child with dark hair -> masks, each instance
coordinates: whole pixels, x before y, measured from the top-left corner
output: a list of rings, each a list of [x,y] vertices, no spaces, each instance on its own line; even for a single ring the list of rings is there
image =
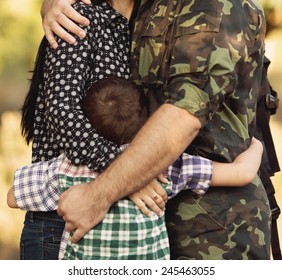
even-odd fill
[[[147,103],[144,95],[138,89],[134,82],[123,78],[115,77],[109,77],[109,78],[101,80],[91,87],[88,91],[82,102],[82,107],[89,121],[99,134],[119,145],[130,142],[141,127],[148,118]]]
[[[65,229],[62,238],[60,249],[59,259],[150,259],[170,259],[169,245],[164,216],[159,216],[152,212],[149,216],[144,215],[134,203],[128,198],[124,198],[113,205],[101,223],[87,233],[76,245],[70,241],[71,233]],[[108,77],[97,82],[88,90],[82,101],[82,109],[92,125],[99,134],[121,146],[122,151],[146,121],[148,117],[148,108],[147,100],[144,95],[133,82],[127,79],[115,77]],[[57,158],[46,162],[37,163],[20,168],[15,173],[14,187],[8,193],[8,206],[34,211],[51,211],[57,208],[60,193],[77,184],[88,182],[95,179],[98,174],[92,171],[85,165],[75,166],[68,159],[64,153]],[[162,184],[170,199],[181,191],[193,191],[198,195],[203,195],[211,184],[217,186],[223,185],[238,186],[243,185],[254,177],[259,167],[262,150],[261,144],[254,139],[249,149],[236,158],[234,162],[229,164],[213,162],[198,156],[192,156],[184,153],[166,172],[169,180],[169,184]],[[27,174],[35,174],[28,179]]]

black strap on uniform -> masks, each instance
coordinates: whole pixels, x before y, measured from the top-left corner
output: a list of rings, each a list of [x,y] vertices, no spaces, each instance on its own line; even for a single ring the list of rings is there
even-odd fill
[[[272,255],[274,260],[282,260],[277,224],[277,220],[280,214],[280,209],[275,198],[275,189],[272,183],[271,178],[276,172],[280,171],[278,160],[271,132],[269,123],[271,115],[275,114],[277,109],[279,100],[277,96],[277,92],[273,90],[267,78],[267,69],[270,63],[270,61],[266,58],[264,63],[265,67],[263,70],[264,71],[262,77],[263,77],[261,86],[260,91],[260,97],[257,108],[257,133],[256,137],[263,142],[264,146],[264,154],[262,158],[262,163],[260,169],[260,177],[267,193],[270,205],[272,217],[271,238],[271,245]]]
[[[272,255],[274,260],[281,260],[281,251],[280,247],[278,230],[277,225],[277,220],[280,214],[280,209],[275,198],[275,190],[269,175],[268,172],[263,164],[262,164],[259,171],[260,171],[260,177],[263,183],[267,193],[270,205],[272,218],[271,233],[271,245]]]

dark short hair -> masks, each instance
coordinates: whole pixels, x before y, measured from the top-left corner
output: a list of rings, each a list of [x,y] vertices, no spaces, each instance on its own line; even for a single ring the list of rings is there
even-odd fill
[[[130,142],[147,119],[148,115],[147,103],[144,95],[138,88],[133,81],[118,77],[109,77],[98,81],[87,91],[82,103],[82,108],[86,116],[89,120],[91,124],[99,134],[118,145],[124,144]]]

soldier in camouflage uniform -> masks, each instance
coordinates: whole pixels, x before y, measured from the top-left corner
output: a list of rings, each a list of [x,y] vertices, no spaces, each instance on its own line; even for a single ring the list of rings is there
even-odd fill
[[[263,64],[264,52],[265,21],[263,10],[258,0],[212,0],[208,1],[192,0],[141,0],[134,31],[132,49],[132,75],[138,85],[144,89],[150,101],[152,116],[148,123],[125,153],[118,157],[95,183],[95,195],[91,190],[71,188],[73,193],[69,193],[64,202],[59,205],[60,215],[68,215],[69,228],[78,229],[75,233],[77,238],[97,223],[100,215],[113,202],[145,185],[158,174],[186,148],[187,152],[223,162],[230,162],[240,153],[248,147],[254,133],[256,121],[255,115]],[[171,254],[173,259],[270,259],[270,211],[268,199],[260,179],[256,177],[250,184],[242,188],[217,188],[209,190],[205,196],[200,197],[188,191],[184,191],[166,205],[166,218],[170,238]],[[88,209],[81,212],[81,216],[71,217],[67,204],[77,208]],[[86,200],[80,199],[80,206],[75,206],[72,195],[84,195]],[[91,213],[91,217],[85,219],[86,212]],[[187,125],[187,120],[191,121],[191,126]],[[188,138],[184,142],[184,134]],[[197,131],[197,121],[200,127]],[[134,161],[134,171],[131,165]],[[138,186],[133,182],[140,182]],[[173,118],[172,111],[176,113]]]
[[[151,104],[169,103],[187,110],[200,119],[202,127],[198,135],[188,147],[187,152],[223,162],[230,162],[240,153],[247,148],[254,133],[256,121],[255,117],[264,53],[265,22],[262,9],[257,1],[221,0],[200,1],[194,0],[173,1],[161,0],[157,1],[143,1],[136,23],[133,40],[132,67],[134,80],[145,89],[147,94],[152,100]],[[183,192],[167,203],[166,210],[167,227],[169,231],[172,257],[177,259],[269,259],[270,227],[270,212],[266,194],[258,176],[253,182],[244,188],[236,189],[232,188],[210,189],[205,196],[198,196],[188,191]]]

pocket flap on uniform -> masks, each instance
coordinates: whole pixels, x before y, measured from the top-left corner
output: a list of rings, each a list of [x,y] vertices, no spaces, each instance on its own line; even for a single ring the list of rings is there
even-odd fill
[[[187,13],[179,16],[178,21],[176,33],[176,37],[184,35],[192,34],[202,32],[218,32],[221,20],[221,18],[220,14],[209,11],[203,11],[205,12],[194,13],[196,12],[191,13]]]
[[[167,29],[167,28],[171,23],[171,19],[162,17],[158,17],[154,23],[154,25],[150,23],[141,31],[142,33],[142,37],[158,37],[164,35]]]

